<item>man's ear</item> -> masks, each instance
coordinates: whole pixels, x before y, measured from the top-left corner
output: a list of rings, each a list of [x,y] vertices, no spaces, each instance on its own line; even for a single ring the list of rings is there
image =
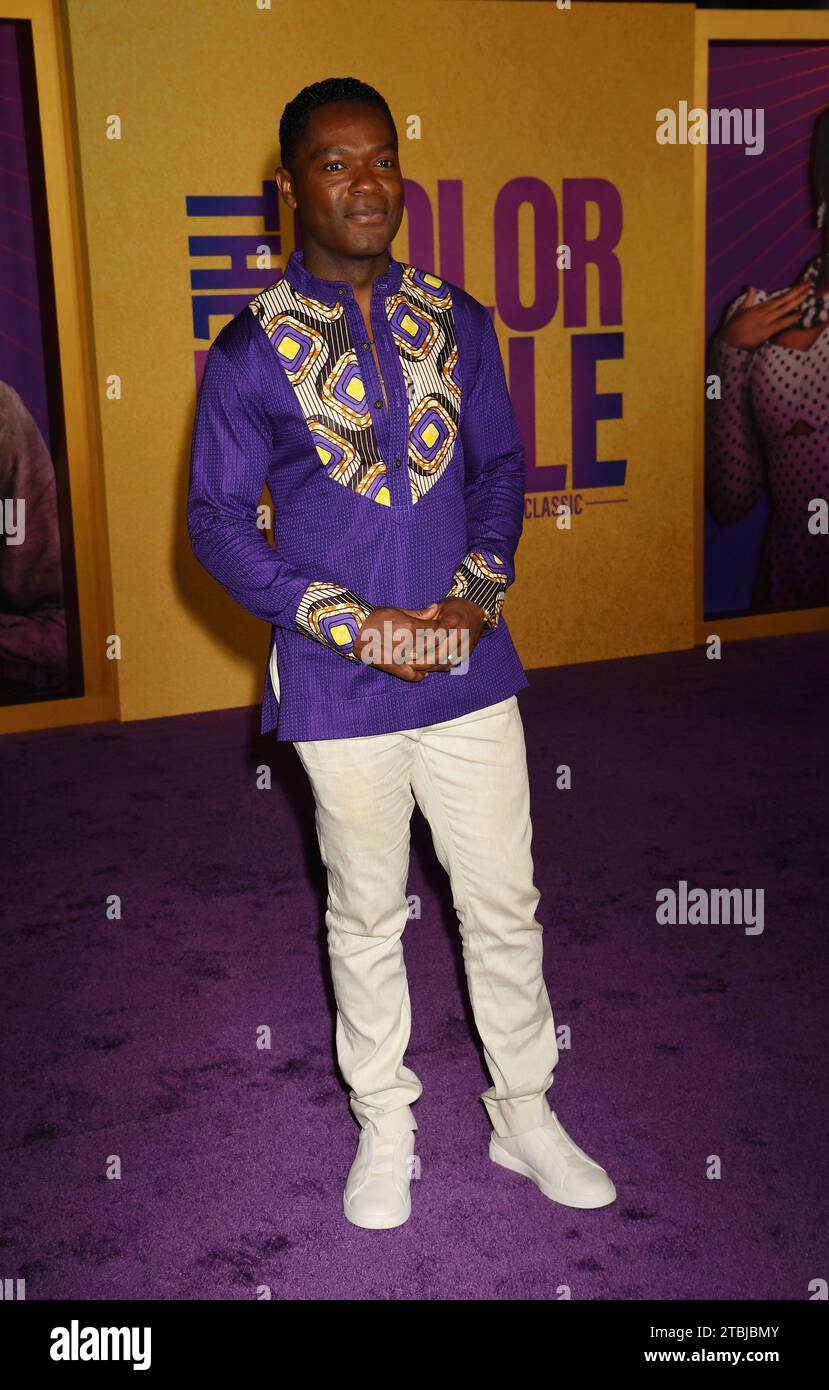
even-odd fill
[[[288,169],[282,166],[278,166],[275,171],[274,176],[278,192],[289,208],[293,210],[297,209],[297,202],[294,190],[293,177]]]

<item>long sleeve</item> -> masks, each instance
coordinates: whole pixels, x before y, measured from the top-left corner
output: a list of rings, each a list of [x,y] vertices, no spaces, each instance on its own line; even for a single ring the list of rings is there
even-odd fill
[[[753,414],[750,395],[755,349],[732,347],[717,334],[711,347],[709,372],[719,375],[721,383],[721,399],[706,400],[705,457],[705,500],[708,511],[718,525],[729,525],[742,519],[751,510],[761,493],[765,483],[765,468],[762,438]],[[741,295],[729,305],[724,322],[732,316],[745,296]]]
[[[514,558],[523,527],[525,479],[525,452],[511,403],[497,336],[488,314],[483,314],[478,363],[461,424],[465,463],[464,499],[466,508],[468,550],[456,569],[449,595],[468,598],[483,608],[487,617],[485,631],[497,628],[507,588],[515,579]]]
[[[196,408],[192,440],[187,522],[192,548],[198,560],[238,603],[254,615],[286,629],[296,630],[357,662],[352,645],[360,627],[374,606],[344,585],[302,572],[282,559],[256,524],[257,510],[268,473],[272,447],[272,423],[264,406],[261,388],[214,343],[208,352]]]

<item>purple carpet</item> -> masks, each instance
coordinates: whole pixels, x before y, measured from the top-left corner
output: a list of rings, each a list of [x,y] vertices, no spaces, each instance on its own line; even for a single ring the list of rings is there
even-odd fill
[[[393,1231],[353,1229],[342,1216],[341,1191],[359,1136],[336,1065],[323,919],[325,892],[309,786],[293,747],[257,737],[255,709],[13,736],[0,741],[5,806],[14,809],[5,836],[2,1278],[26,1278],[26,1299],[251,1299],[265,1285],[277,1299],[557,1299],[710,1299],[807,1299],[809,1281],[826,1275],[825,1151],[829,740],[826,729],[829,634],[726,644],[721,662],[707,661],[703,649],[534,672],[519,698],[530,757],[538,914],[545,927],[545,969],[558,1030],[568,1029],[549,1099],[569,1132],[615,1179],[618,1201],[595,1213],[565,1209],[488,1160],[488,1119],[478,1094],[489,1085],[471,1020],[448,884],[416,810],[409,892],[422,896],[422,914],[405,932],[414,1028],[407,1058],[425,1086],[415,1109],[421,1167],[409,1223]],[[692,887],[764,890],[764,927],[657,923],[656,892],[685,880]],[[558,765],[572,767],[572,790],[556,790]],[[257,789],[257,767],[271,765],[272,789]],[[107,918],[107,899],[121,897],[121,920]],[[270,1048],[256,1046],[263,1024],[271,1029]]]

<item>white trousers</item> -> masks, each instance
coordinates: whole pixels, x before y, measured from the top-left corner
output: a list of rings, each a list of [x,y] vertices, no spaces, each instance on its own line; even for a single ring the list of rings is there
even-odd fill
[[[403,1061],[412,1023],[402,938],[408,918],[407,886],[410,851],[410,821],[415,799],[429,824],[437,856],[448,873],[458,919],[471,1004],[493,1085],[480,1096],[498,1135],[518,1134],[546,1123],[551,1111],[546,1097],[558,1057],[552,1011],[542,972],[543,928],[534,916],[540,895],[533,882],[529,791],[524,733],[516,695],[472,713],[425,727],[382,735],[298,742],[294,744],[312,785],[318,843],[327,872],[327,939],[337,1011],[336,1040],[338,1063],[349,1090],[349,1105],[361,1125],[371,1121],[384,1135],[418,1127],[410,1106],[423,1093],[419,1078]]]

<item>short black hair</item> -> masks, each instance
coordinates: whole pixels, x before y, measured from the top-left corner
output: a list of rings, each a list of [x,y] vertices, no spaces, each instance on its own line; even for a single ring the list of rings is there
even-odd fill
[[[360,102],[377,107],[385,114],[392,129],[395,148],[398,143],[397,131],[388,103],[375,88],[355,78],[345,77],[341,78],[327,78],[302,89],[285,107],[280,120],[279,133],[282,165],[293,173],[296,150],[305,137],[311,114],[324,106],[338,102]]]

